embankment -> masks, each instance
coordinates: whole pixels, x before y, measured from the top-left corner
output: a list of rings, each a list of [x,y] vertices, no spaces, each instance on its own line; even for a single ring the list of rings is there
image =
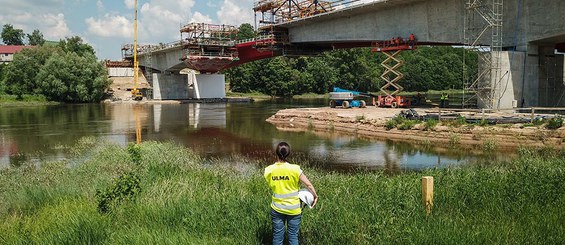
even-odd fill
[[[373,138],[383,140],[392,140],[405,141],[420,144],[426,144],[439,145],[447,147],[457,146],[464,147],[489,147],[512,148],[520,146],[545,146],[561,148],[565,146],[565,128],[547,129],[542,125],[514,124],[492,125],[471,124],[456,121],[434,122],[411,121],[402,126],[403,122],[390,122],[394,117],[400,113],[403,109],[381,108],[352,108],[348,109],[326,108],[310,108],[288,109],[279,111],[266,120],[275,125],[279,130],[302,131],[312,130],[317,132],[328,133],[339,132],[358,135],[362,137]],[[419,115],[425,115],[426,111],[418,108]]]

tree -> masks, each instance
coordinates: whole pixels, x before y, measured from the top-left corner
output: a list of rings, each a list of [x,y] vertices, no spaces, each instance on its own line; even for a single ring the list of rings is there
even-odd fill
[[[16,95],[21,98],[24,94],[39,94],[40,92],[36,79],[37,74],[44,64],[53,54],[62,52],[59,48],[55,47],[41,46],[42,47],[28,48],[24,49],[14,55],[14,59],[5,69],[4,83],[6,87],[6,92],[10,94]]]
[[[1,32],[1,37],[3,41],[6,45],[24,45],[23,38],[24,40],[25,35],[22,29],[14,29],[14,27],[10,24],[5,24],[3,27],[2,34]]]
[[[4,75],[6,68],[5,70],[6,65],[2,63],[1,65],[0,63],[0,95],[5,93],[5,86],[4,79]]]
[[[107,77],[107,73],[102,64],[96,61],[96,57],[93,54],[82,56],[74,52],[68,52],[63,54],[55,54],[49,58],[45,64],[38,73],[37,78],[41,92],[47,99],[52,101],[71,102],[75,103],[80,102],[93,102],[100,101],[104,94],[105,90],[111,83]]]
[[[83,42],[82,38],[78,36],[74,36],[74,37],[67,38],[64,40],[60,40],[58,47],[59,47],[65,52],[73,52],[79,55],[80,56],[85,56],[91,54],[91,55],[95,55],[95,53],[94,49],[90,45]]]
[[[27,34],[28,42],[29,45],[36,46],[40,46],[44,44],[45,42],[45,40],[42,33],[38,30],[37,29],[33,31],[32,34]]]
[[[81,39],[77,37],[61,41],[58,46],[52,47],[47,45],[24,49],[16,54],[13,61],[5,69],[5,76],[3,80],[5,85],[5,92],[16,95],[20,98],[24,95],[28,94],[35,95],[44,95],[48,100],[64,102],[92,102],[99,101],[103,96],[105,91],[111,82],[108,78],[107,73],[102,63],[97,61],[89,44],[83,44]]]
[[[244,23],[240,25],[238,33],[238,40],[250,39],[251,38],[255,37],[255,33],[254,29],[251,24],[247,23]]]

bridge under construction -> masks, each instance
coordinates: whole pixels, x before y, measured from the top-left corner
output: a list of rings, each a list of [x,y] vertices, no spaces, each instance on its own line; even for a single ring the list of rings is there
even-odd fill
[[[248,40],[237,40],[237,28],[232,26],[189,23],[180,28],[182,40],[160,45],[142,45],[138,48],[140,62],[154,91],[153,99],[181,99],[189,97],[199,98],[225,96],[225,93],[211,93],[216,90],[224,91],[222,70],[248,62],[277,56],[312,55],[339,48],[370,47],[378,50],[377,46],[395,37],[404,37],[414,33],[419,45],[451,45],[466,46],[466,50],[476,52],[480,55],[479,79],[462,81],[470,96],[465,99],[476,99],[481,108],[505,108],[535,106],[565,106],[564,60],[561,52],[565,52],[565,28],[561,23],[565,23],[565,5],[558,0],[541,0],[536,2],[500,0],[379,0],[372,1],[360,0],[261,0],[254,3],[256,37]],[[397,75],[393,69],[386,70],[395,77],[388,77],[392,82],[389,87],[401,89],[401,74]],[[129,60],[132,48],[124,45],[124,57]],[[196,71],[187,76],[178,72],[186,67]],[[393,68],[396,64],[388,64],[389,68]],[[548,9],[542,6],[556,6]],[[403,62],[390,58],[397,63]]]

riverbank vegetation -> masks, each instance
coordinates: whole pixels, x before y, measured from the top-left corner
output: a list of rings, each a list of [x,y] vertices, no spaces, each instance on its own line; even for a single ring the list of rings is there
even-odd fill
[[[252,244],[269,243],[271,236],[270,219],[268,215],[270,194],[262,175],[262,169],[268,162],[246,159],[235,156],[227,160],[205,160],[185,148],[167,143],[148,142],[127,148],[100,143],[95,138],[84,138],[76,146],[67,148],[74,156],[68,160],[37,165],[29,164],[0,171],[0,243],[7,244],[140,244],[155,243],[178,244]],[[533,150],[522,148],[516,161],[428,170],[388,176],[383,172],[338,173],[322,170],[308,159],[290,159],[294,162],[301,164],[318,190],[320,201],[316,208],[305,210],[301,231],[302,244],[396,244],[400,243],[437,244],[529,244],[534,243],[563,244],[565,229],[565,152],[551,149]],[[420,193],[420,178],[425,175],[435,176],[435,200],[432,214],[428,216],[423,211]]]
[[[49,101],[77,103],[86,102],[97,102],[102,99],[111,82],[108,78],[107,73],[102,63],[97,61],[94,50],[89,44],[84,43],[80,37],[76,36],[60,40],[56,45],[39,42],[37,46],[25,48],[14,55],[13,61],[6,65],[0,65],[0,95],[11,95],[16,96],[17,100],[25,102],[27,97],[43,97]],[[43,36],[36,30],[33,35],[29,35],[30,45],[35,36]]]
[[[0,107],[17,106],[27,106],[50,105],[55,105],[59,104],[58,102],[48,101],[44,96],[38,95],[24,95],[19,98],[17,96],[13,95],[0,95]]]

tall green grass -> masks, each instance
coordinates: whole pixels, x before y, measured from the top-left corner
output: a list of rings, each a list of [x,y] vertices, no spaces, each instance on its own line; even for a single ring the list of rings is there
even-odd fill
[[[91,147],[77,146],[76,159],[88,154],[88,159],[43,164],[40,168],[30,165],[0,171],[0,244],[269,244],[272,237],[269,214],[270,192],[262,176],[265,164],[238,157],[220,161],[204,160],[185,148],[167,143],[146,142],[133,151],[114,145]],[[521,149],[519,158],[513,162],[429,170],[422,172],[388,176],[383,172],[337,173],[309,167],[308,159],[299,160],[317,189],[321,199],[315,209],[305,209],[301,231],[301,242],[305,244],[515,244],[527,243],[564,244],[565,229],[565,152],[547,149],[540,151]],[[102,213],[97,208],[96,191],[108,189],[120,175],[133,172],[139,177],[141,190],[137,197],[115,203],[110,212]],[[424,175],[435,176],[435,201],[432,215],[425,215],[421,204],[420,179]],[[69,162],[81,162],[76,165]]]

